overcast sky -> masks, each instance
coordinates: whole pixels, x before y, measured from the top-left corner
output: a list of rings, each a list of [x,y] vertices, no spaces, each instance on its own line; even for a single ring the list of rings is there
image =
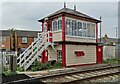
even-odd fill
[[[2,3],[2,16],[0,18],[2,18],[2,26],[0,23],[0,29],[6,29],[13,28],[25,30],[36,30],[40,31],[41,29],[41,25],[37,20],[42,18],[62,8],[63,8],[63,2],[6,2]],[[102,18],[102,35],[107,34],[108,34],[109,37],[116,37],[115,32],[115,27],[119,26],[118,25],[118,3],[116,2],[73,2],[66,2],[67,8],[69,8],[73,9],[74,4],[76,5],[77,9],[77,11],[79,11],[93,17],[97,19],[99,19],[100,15]]]

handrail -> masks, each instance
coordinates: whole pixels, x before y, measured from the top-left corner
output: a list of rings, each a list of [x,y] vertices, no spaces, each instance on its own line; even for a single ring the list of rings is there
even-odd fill
[[[21,54],[20,55],[17,59],[19,59],[24,53],[25,55],[25,52],[29,50],[30,46],[31,47],[33,46],[31,45]],[[41,38],[44,33],[42,33],[40,37],[33,42],[33,44],[37,42],[39,39],[40,38]]]
[[[18,65],[21,61],[23,61],[25,57],[25,56],[19,61]],[[40,41],[38,40],[40,42],[42,42],[43,37]],[[33,43],[32,43],[30,47],[32,47]],[[35,48],[29,50],[31,50],[31,51]],[[31,53],[29,52],[30,53],[25,53],[27,54]],[[21,54],[21,56],[22,56],[22,55]]]
[[[17,64],[21,66],[19,67],[24,67],[25,71],[35,60],[36,58],[37,60],[38,54],[41,54],[44,50],[45,48],[46,50],[47,46],[49,46],[52,42],[52,40],[50,40],[52,37],[52,31],[47,31],[49,32],[38,33],[38,38],[33,42],[32,43],[25,51],[21,54],[20,55],[17,59],[17,60],[20,59],[20,60]]]

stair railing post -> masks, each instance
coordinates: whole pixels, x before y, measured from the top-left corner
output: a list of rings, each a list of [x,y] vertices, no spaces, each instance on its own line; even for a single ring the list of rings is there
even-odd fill
[[[51,42],[49,41],[50,39],[49,32],[50,34],[49,30],[47,34],[48,36],[47,40],[48,38],[48,42]]]

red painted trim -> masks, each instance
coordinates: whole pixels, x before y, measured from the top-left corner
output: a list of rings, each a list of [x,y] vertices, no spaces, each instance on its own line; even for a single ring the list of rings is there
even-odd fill
[[[98,23],[96,23],[96,43],[98,43]],[[97,64],[98,54],[98,48],[96,44],[96,62]]]
[[[96,23],[96,43],[98,43],[98,23]]]
[[[64,44],[62,44],[62,66],[65,67],[66,67],[66,45]]]
[[[93,63],[89,64],[83,64],[71,65],[65,67],[72,67],[83,66],[88,66],[98,64],[96,63]]]
[[[42,33],[44,30],[44,22],[42,22]]]
[[[42,55],[41,60],[42,58],[41,63],[44,63],[45,55],[45,49],[42,53]]]
[[[41,63],[44,63],[45,61],[44,62],[45,58],[45,50],[44,50],[41,55],[42,55],[41,59]],[[44,22],[42,22],[42,32],[44,32]]]
[[[66,46],[64,42],[62,45],[62,66],[65,67],[66,67]],[[62,41],[66,42],[65,41],[65,15],[62,15]]]
[[[62,41],[65,41],[65,15],[62,15]]]
[[[49,42],[52,42],[52,32],[49,32],[49,37],[50,35]]]
[[[96,46],[96,63],[98,63],[98,46]]]

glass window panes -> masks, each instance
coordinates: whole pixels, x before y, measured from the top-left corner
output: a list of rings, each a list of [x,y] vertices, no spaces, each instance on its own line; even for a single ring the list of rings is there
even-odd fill
[[[82,23],[80,22],[78,22],[78,36],[82,36]]]
[[[56,31],[57,29],[57,21],[54,21],[53,24],[53,31]]]
[[[62,19],[58,20],[58,30],[61,30],[62,28],[62,20],[60,20]]]
[[[62,58],[62,51],[61,50],[57,50],[58,57],[58,61],[59,59],[61,62]]]
[[[72,30],[71,23],[70,19],[66,19],[66,34],[68,35],[72,35]]]
[[[0,37],[0,42],[5,42],[6,41],[6,37]]]
[[[87,35],[87,30],[86,23],[83,23],[83,37],[86,37]]]
[[[22,37],[22,43],[27,43],[27,37]]]
[[[79,20],[68,19],[67,17],[66,22],[66,35],[76,36],[85,37],[90,37],[95,38],[95,24],[87,22],[83,22]]]
[[[63,30],[62,29],[62,20],[60,19],[53,21],[53,31]]]

